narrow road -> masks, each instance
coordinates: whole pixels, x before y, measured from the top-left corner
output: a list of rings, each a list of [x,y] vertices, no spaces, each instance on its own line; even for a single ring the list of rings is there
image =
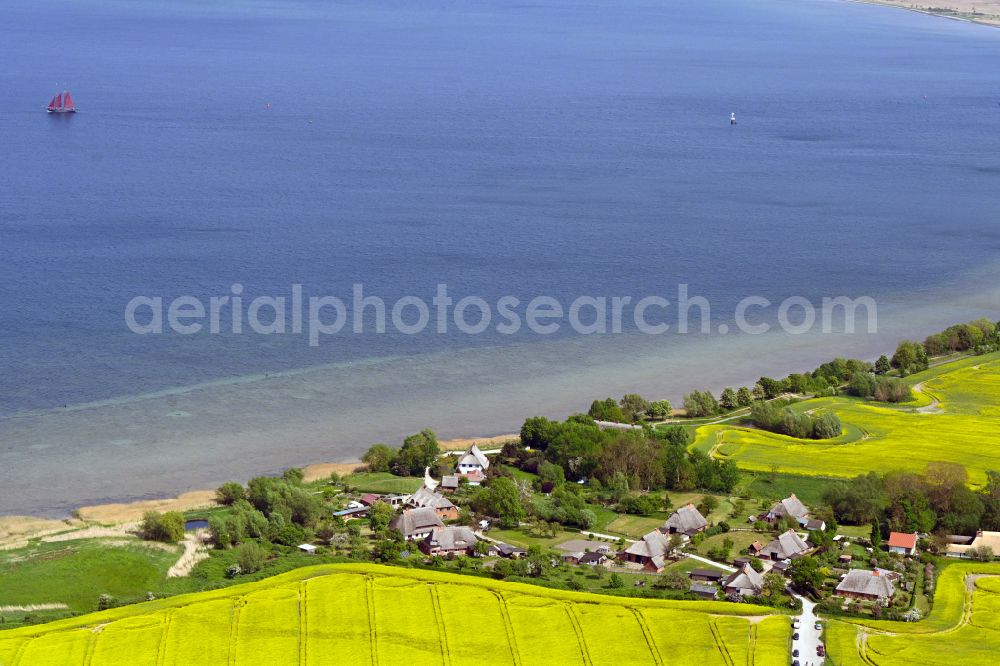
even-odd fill
[[[581,530],[580,533],[583,535],[595,538],[615,540],[623,539],[626,543],[635,543],[637,540],[625,537],[599,533],[590,531]]]
[[[701,556],[689,553],[682,553],[684,557],[696,560],[731,573],[738,571],[733,567],[717,562]]]
[[[816,604],[807,598],[795,593],[790,593],[801,602],[803,610],[801,615],[795,618],[799,624],[798,628],[793,628],[793,636],[796,632],[800,638],[792,640],[792,661],[797,660],[803,666],[821,666],[826,659],[817,655],[817,648],[821,643],[821,632],[815,629],[815,623],[819,620],[814,612]],[[798,657],[795,656],[795,650],[798,650]]]

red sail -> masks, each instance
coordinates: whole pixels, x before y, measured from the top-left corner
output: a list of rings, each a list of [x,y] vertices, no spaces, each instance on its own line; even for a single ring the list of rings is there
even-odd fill
[[[63,99],[63,105],[64,109],[69,110],[74,110],[75,106],[74,102],[69,91],[65,91]]]
[[[54,97],[50,104],[49,108],[57,109],[62,107],[62,93],[57,93]]]

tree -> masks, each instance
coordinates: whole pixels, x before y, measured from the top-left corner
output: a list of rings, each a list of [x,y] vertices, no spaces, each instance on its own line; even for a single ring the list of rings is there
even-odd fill
[[[659,575],[653,584],[655,588],[678,590],[686,590],[689,585],[688,578],[680,572],[672,570],[668,570]]]
[[[716,497],[712,495],[705,495],[698,506],[698,510],[703,516],[707,516],[713,512],[718,505],[718,501]]]
[[[876,550],[880,548],[882,542],[882,538],[880,525],[878,519],[873,519],[871,526],[870,535],[871,547]]]
[[[753,395],[750,390],[750,389],[744,386],[739,389],[736,395],[738,407],[749,407],[753,401]]]
[[[650,404],[647,400],[640,395],[635,393],[630,393],[624,395],[619,404],[626,420],[635,423],[641,422],[647,414]]]
[[[483,512],[498,519],[500,526],[508,528],[517,526],[524,518],[526,514],[522,504],[519,490],[516,483],[512,479],[505,477],[498,477],[491,481],[488,487],[480,492],[476,499],[476,503],[480,506]]]
[[[216,489],[216,502],[220,504],[228,506],[239,500],[244,498],[244,489],[242,485],[236,482],[229,481],[223,484]]]
[[[558,424],[542,416],[537,416],[526,419],[520,430],[520,440],[522,445],[531,449],[544,451],[547,447],[554,433],[554,428],[558,428]]]
[[[624,411],[614,399],[609,397],[604,400],[594,400],[588,411],[588,415],[595,420],[614,422],[624,422],[627,420]]]
[[[433,465],[440,453],[436,434],[431,429],[425,429],[420,432],[406,437],[399,451],[393,464],[393,470],[397,475],[406,476],[413,476],[422,475],[425,468]]]
[[[236,562],[239,566],[242,573],[253,573],[260,570],[264,565],[267,555],[266,551],[256,542],[249,542],[240,546],[237,551],[236,558]]]
[[[304,471],[300,468],[292,467],[284,470],[281,477],[287,482],[293,485],[301,485],[304,480]]]
[[[813,439],[828,439],[838,437],[842,432],[842,425],[840,420],[834,412],[826,412],[815,419],[813,423]]]
[[[362,460],[367,466],[369,471],[374,472],[389,472],[397,454],[396,450],[384,444],[379,443],[372,446],[363,454]]]
[[[730,387],[726,387],[721,393],[719,402],[722,408],[728,411],[736,409],[739,405],[739,403],[736,392]]]
[[[624,579],[617,573],[615,572],[611,574],[608,580],[608,587],[612,589],[622,589],[625,585]]]
[[[668,513],[673,512],[673,503],[668,493],[664,492],[661,506],[662,510]]]
[[[794,587],[803,593],[810,594],[816,594],[822,585],[823,579],[823,575],[817,562],[814,558],[806,556],[792,560],[788,570],[790,578]]]
[[[391,530],[386,532],[384,536],[376,542],[371,551],[371,556],[373,560],[384,563],[396,561],[400,558],[405,547],[405,541],[403,536],[398,530]]]
[[[896,351],[890,361],[891,366],[899,370],[902,377],[912,373],[927,369],[928,365],[927,353],[923,345],[912,341],[902,341],[897,347]]]
[[[392,507],[387,503],[382,501],[378,501],[371,505],[369,512],[369,527],[374,534],[381,535],[385,533],[394,514]]]
[[[654,420],[661,420],[670,416],[672,409],[671,403],[667,400],[658,400],[650,402],[648,409],[647,410],[647,415]]]
[[[161,514],[155,511],[149,511],[144,514],[139,533],[143,539],[154,541],[169,542],[181,541],[184,537],[184,519],[182,513],[174,511]]]
[[[715,397],[709,391],[699,391],[697,390],[692,392],[684,397],[684,406],[687,416],[694,418],[709,416],[718,413],[719,409],[719,405]]]
[[[771,571],[763,575],[763,595],[769,598],[772,602],[781,596],[784,591],[785,585],[785,579],[781,574]]]
[[[785,389],[784,383],[782,381],[767,377],[762,377],[757,381],[757,386],[760,386],[763,392],[765,399],[772,399],[778,397]]]
[[[885,355],[881,355],[877,360],[874,367],[874,371],[876,375],[884,375],[888,373],[892,367],[889,358]]]

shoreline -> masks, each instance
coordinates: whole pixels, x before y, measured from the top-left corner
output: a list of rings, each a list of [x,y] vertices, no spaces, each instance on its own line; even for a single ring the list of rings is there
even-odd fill
[[[50,518],[28,515],[0,515],[0,550],[19,546],[31,539],[76,528],[83,528],[90,525],[119,525],[140,520],[146,511],[192,511],[216,506],[214,489],[203,489],[184,492],[172,497],[108,503],[80,507],[64,518]],[[320,462],[303,466],[304,481],[311,482],[330,476],[333,472],[344,475],[357,471],[365,465],[360,460],[349,462]],[[468,438],[457,438],[439,441],[440,448],[444,451],[464,450],[474,443],[491,447],[518,437],[518,432],[500,435]]]
[[[996,13],[985,14],[981,12],[963,11],[959,8],[940,6],[922,6],[905,3],[899,0],[846,0],[853,3],[883,6],[904,10],[929,16],[996,28],[1000,28],[1000,3],[997,3]],[[969,9],[974,9],[978,4],[967,0],[958,0],[960,5],[969,5]],[[954,4],[956,0],[948,0],[948,4]],[[979,2],[978,6],[983,6],[984,2]],[[986,5],[992,6],[987,0]]]

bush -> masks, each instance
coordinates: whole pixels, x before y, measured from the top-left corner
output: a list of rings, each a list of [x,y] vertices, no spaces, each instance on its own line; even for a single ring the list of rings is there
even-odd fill
[[[240,573],[253,573],[260,570],[263,566],[267,557],[267,551],[255,542],[249,542],[239,547],[237,551],[236,564],[240,569]]]
[[[169,512],[161,514],[153,510],[145,513],[138,532],[142,538],[148,540],[166,542],[176,542],[184,539],[184,518],[180,512]]]
[[[223,483],[216,491],[216,499],[217,503],[228,506],[239,500],[244,498],[245,494],[243,486],[236,482],[230,482]]]

